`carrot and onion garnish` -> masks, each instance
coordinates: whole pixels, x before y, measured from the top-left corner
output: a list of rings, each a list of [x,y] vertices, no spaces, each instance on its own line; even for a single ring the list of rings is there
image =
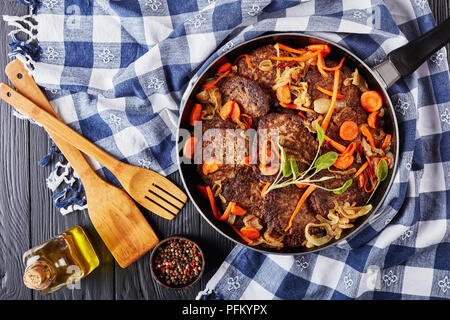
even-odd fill
[[[317,113],[312,109],[304,107],[294,104],[288,104],[281,102],[280,101],[280,105],[285,108],[289,109],[293,109],[297,110],[302,111],[313,113]]]
[[[375,143],[374,137],[372,135],[370,131],[367,127],[366,125],[361,125],[360,128],[361,132],[367,139],[369,143],[372,148],[376,148]]]
[[[392,136],[389,134],[387,134],[382,144],[381,149],[383,149],[383,150],[387,148],[389,145],[391,141]]]
[[[383,100],[381,96],[377,91],[372,90],[364,92],[361,96],[360,101],[361,105],[366,111],[371,113],[380,110],[383,104]]]
[[[212,158],[203,162],[202,169],[203,174],[206,175],[216,172],[223,164],[222,162],[216,159]]]
[[[223,78],[227,76],[230,72],[230,70],[227,71],[219,75],[215,80],[204,85],[203,84],[203,89],[205,90],[210,89],[216,87],[216,84]]]
[[[331,51],[331,49],[328,45],[324,44],[313,44],[308,46],[305,48],[309,51],[315,52],[319,52],[324,56],[328,55]]]
[[[279,49],[289,52],[299,54],[303,54],[307,52],[307,50],[303,49],[295,49],[288,46],[284,45],[280,43],[276,43],[275,47],[276,46],[278,46]]]
[[[323,131],[326,132],[335,108],[338,91],[339,85],[340,69],[339,69],[335,71],[334,72],[333,93],[331,103],[327,113],[323,121],[322,126]]]
[[[376,111],[369,114],[367,122],[370,128],[376,129],[376,123],[377,117],[379,113],[379,111]]]
[[[326,71],[335,71],[341,68],[345,59],[345,58],[346,57],[342,58],[338,65],[337,65],[333,67],[327,67],[326,68],[325,63],[322,67],[323,70]]]
[[[352,141],[358,137],[359,131],[358,126],[355,122],[350,120],[346,120],[341,124],[340,131],[340,137],[344,140],[348,141]]]
[[[218,68],[217,73],[223,73],[228,71],[231,70],[232,66],[232,64],[230,63],[226,63],[222,65]]]
[[[316,89],[323,93],[328,95],[331,96],[333,95],[333,92],[323,88],[319,86],[316,86]],[[338,93],[337,95],[337,99],[344,99],[344,95]]]
[[[292,102],[290,89],[288,85],[284,85],[279,87],[276,89],[276,96],[280,103],[289,104]]]
[[[245,57],[246,62],[251,69],[254,69],[253,64],[252,66],[251,60],[248,54],[243,54],[239,56],[238,56],[234,62],[233,65],[235,65],[241,58]]]
[[[183,148],[183,153],[184,157],[189,158],[187,159],[192,159],[194,155],[195,146],[198,140],[198,139],[194,137],[190,137],[186,142]]]
[[[317,67],[319,72],[321,73],[322,77],[326,78],[328,77],[328,73],[324,70],[324,67],[325,63],[324,62],[322,53],[319,50],[317,58]]]
[[[198,104],[195,104],[192,110],[190,115],[189,124],[192,126],[194,126],[196,121],[200,121],[201,119],[201,118],[203,107],[201,104],[197,103]]]
[[[270,58],[271,60],[280,61],[290,61],[303,62],[316,57],[318,54],[318,52],[312,52],[302,56],[288,57],[283,57],[271,56]]]
[[[290,218],[288,224],[284,230],[285,232],[289,230],[292,226],[292,223],[296,215],[297,215],[301,208],[303,204],[309,196],[317,187],[316,185],[310,185],[305,191],[300,198],[293,213],[292,213]]]

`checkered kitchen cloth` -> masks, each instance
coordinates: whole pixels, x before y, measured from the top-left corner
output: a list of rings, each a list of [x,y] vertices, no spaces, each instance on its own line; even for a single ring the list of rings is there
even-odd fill
[[[183,91],[213,59],[242,42],[270,31],[303,31],[335,41],[350,49],[372,66],[384,60],[387,53],[432,28],[435,24],[426,0],[324,0],[286,1],[186,0],[182,1],[144,0],[111,1],[101,0],[17,0],[35,7],[32,17],[38,22],[36,27],[29,17],[4,17],[10,24],[28,33],[30,41],[20,42],[12,31],[12,55],[26,62],[38,83],[44,87],[58,113],[67,123],[116,157],[167,174],[175,170],[174,133]],[[237,245],[198,298],[251,299],[450,298],[449,190],[450,180],[450,83],[446,54],[444,48],[435,54],[410,77],[398,81],[389,91],[399,119],[401,143],[398,174],[382,209],[366,228],[343,244],[317,253],[293,257],[265,255]],[[106,170],[106,178],[114,180]]]

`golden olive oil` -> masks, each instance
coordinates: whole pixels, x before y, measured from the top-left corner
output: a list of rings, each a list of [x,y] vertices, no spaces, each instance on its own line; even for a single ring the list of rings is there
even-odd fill
[[[82,227],[77,226],[65,231],[53,238],[25,252],[23,256],[23,261],[26,268],[23,279],[26,286],[32,289],[38,290],[44,294],[49,294],[66,287],[76,288],[79,283],[78,281],[90,274],[99,264],[99,259]]]

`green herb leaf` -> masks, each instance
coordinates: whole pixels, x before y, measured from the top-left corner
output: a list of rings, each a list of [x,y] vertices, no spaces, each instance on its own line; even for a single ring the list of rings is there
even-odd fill
[[[319,149],[322,144],[323,143],[325,134],[324,131],[320,125],[316,122],[316,126],[317,136],[319,143]]]
[[[290,164],[287,160],[287,157],[284,148],[280,146],[281,154],[282,168],[282,172],[284,177],[288,177],[292,175]]]
[[[317,172],[321,170],[326,169],[330,167],[335,163],[338,158],[338,154],[335,152],[329,152],[321,156],[315,161],[314,165],[316,169]]]
[[[353,181],[352,179],[348,179],[344,184],[343,186],[337,189],[333,190],[333,193],[338,194],[342,194],[344,192],[352,185]]]
[[[293,177],[295,179],[300,175],[298,167],[295,159],[294,158],[290,158],[289,161],[290,166]]]
[[[384,181],[387,177],[388,173],[388,167],[387,163],[385,159],[381,159],[378,164],[377,172],[376,175],[379,182],[380,182]]]

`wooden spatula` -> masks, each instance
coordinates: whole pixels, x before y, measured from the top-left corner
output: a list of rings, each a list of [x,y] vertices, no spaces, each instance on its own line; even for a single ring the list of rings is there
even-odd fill
[[[18,110],[27,115],[34,120],[44,126],[46,130],[59,136],[80,150],[93,158],[110,170],[131,197],[144,207],[157,214],[169,220],[174,218],[185,204],[187,197],[185,193],[169,180],[156,172],[147,169],[126,164],[114,158],[56,118],[5,84],[3,82],[0,86],[0,97]]]
[[[80,151],[55,134],[50,133],[52,138],[79,176],[84,186],[88,203],[89,216],[96,230],[120,266],[125,268],[152,248],[158,242],[158,238],[136,205],[124,191],[103,181],[90,166]],[[8,64],[5,71],[13,85],[25,96],[31,101],[55,117],[56,114],[45,96],[19,60],[14,60]],[[18,98],[18,93],[10,88],[2,87],[2,91],[6,96],[6,91],[13,93]]]

